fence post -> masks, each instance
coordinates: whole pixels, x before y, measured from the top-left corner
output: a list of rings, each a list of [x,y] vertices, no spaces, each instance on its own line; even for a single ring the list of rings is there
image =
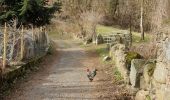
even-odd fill
[[[24,59],[23,58],[24,52],[24,34],[23,36],[24,32],[24,28],[22,24],[21,37],[21,53],[20,58],[21,56],[20,60]]]
[[[34,31],[34,26],[32,24],[32,36],[33,42],[35,40]]]
[[[7,52],[7,25],[5,21],[5,25],[3,39],[3,61],[2,72],[3,72],[6,66],[6,62],[7,54],[6,56]]]

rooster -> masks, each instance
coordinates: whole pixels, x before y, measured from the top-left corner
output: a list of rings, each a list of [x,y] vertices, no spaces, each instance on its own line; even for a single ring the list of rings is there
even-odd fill
[[[89,70],[91,69],[87,69],[87,76],[90,81],[91,82],[92,82],[97,73],[97,69],[95,69],[92,71]]]

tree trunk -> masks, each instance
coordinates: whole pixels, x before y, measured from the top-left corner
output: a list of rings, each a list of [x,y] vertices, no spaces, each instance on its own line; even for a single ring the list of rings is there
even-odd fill
[[[24,34],[23,36],[24,33],[23,26],[22,24],[21,37],[21,51],[20,60],[22,60],[24,55]]]
[[[144,0],[141,0],[141,13],[140,24],[141,36],[141,40],[144,40],[145,39],[144,36],[145,38],[144,34],[143,21],[143,15],[144,11],[143,13],[144,10],[143,5],[144,4]]]
[[[6,62],[7,58],[6,60],[7,56],[7,26],[5,22],[4,36],[3,39],[3,65],[1,69],[2,69],[2,74],[6,66]]]
[[[132,16],[130,14],[130,27],[129,25],[130,29],[130,38],[131,38],[130,42],[130,46],[132,46],[132,40],[133,42],[132,33]]]

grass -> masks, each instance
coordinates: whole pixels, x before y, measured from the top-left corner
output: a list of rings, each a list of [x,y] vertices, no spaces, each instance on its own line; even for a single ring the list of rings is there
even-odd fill
[[[97,53],[100,57],[100,58],[104,58],[103,57],[108,55],[109,53],[109,51],[107,49],[107,45],[105,44],[98,45],[92,44],[89,44],[85,45],[80,45],[87,50],[89,52],[93,52]]]
[[[56,29],[52,28],[48,33],[49,37],[53,39],[61,39],[65,40],[66,39],[71,39],[72,38],[72,34],[71,33],[61,32]]]
[[[115,63],[113,60],[113,59],[109,61],[105,61],[104,63],[103,58],[108,55],[109,55],[109,51],[107,49],[107,45],[105,44],[97,45],[91,44],[87,44],[89,45],[81,45],[83,49],[84,47],[86,51],[90,52],[94,53],[93,52],[98,54],[101,62],[106,66],[115,65],[114,63]],[[123,78],[121,74],[118,70],[117,67],[114,66],[113,68],[113,72],[114,82],[117,82],[122,80]]]
[[[97,29],[96,30],[98,34],[106,35],[111,33],[122,32],[126,31],[128,30],[124,30],[118,27],[106,26],[101,25],[97,25]],[[151,35],[147,34],[145,34],[145,40],[141,40],[140,35],[140,33],[138,32],[132,32],[132,37],[133,43],[137,43],[148,42],[151,40]]]
[[[115,81],[116,82],[122,80],[123,78],[120,72],[119,72],[117,67],[114,67],[113,70]]]

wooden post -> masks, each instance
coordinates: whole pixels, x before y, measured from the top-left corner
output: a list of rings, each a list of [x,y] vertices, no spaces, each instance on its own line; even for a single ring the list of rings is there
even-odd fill
[[[6,65],[7,51],[7,25],[5,21],[4,35],[3,38],[3,62],[2,71],[5,69]]]
[[[16,33],[14,32],[13,37],[13,42],[11,50],[12,51],[11,54],[11,60],[13,58],[15,45],[16,37]],[[14,25],[13,28],[14,26],[14,31],[16,31],[17,31],[17,22],[16,17],[14,21]]]
[[[34,42],[34,26],[32,24],[32,36]]]
[[[20,57],[21,61],[23,59],[24,51],[24,29],[22,24],[21,37],[21,57],[20,55],[21,59]]]

